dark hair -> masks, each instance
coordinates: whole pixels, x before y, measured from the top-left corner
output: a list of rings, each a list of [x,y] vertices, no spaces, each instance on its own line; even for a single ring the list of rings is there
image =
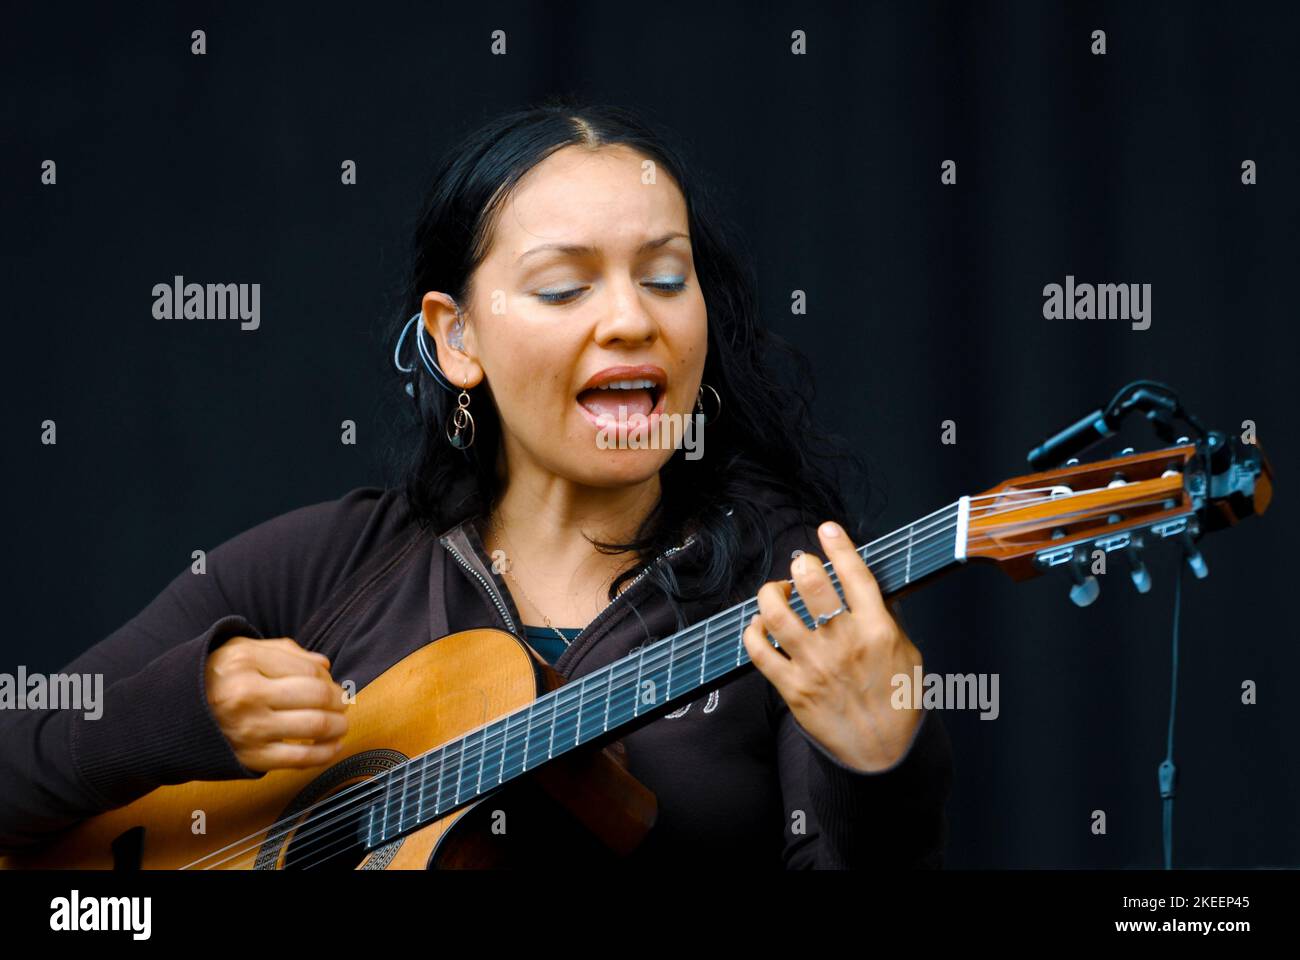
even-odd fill
[[[753,594],[771,564],[771,536],[758,494],[766,488],[801,507],[809,524],[835,518],[858,540],[861,532],[844,507],[835,463],[865,477],[862,462],[816,431],[811,422],[812,378],[806,358],[759,325],[754,276],[747,260],[740,258],[737,231],[720,217],[712,201],[666,136],[623,107],[577,104],[566,98],[551,98],[546,103],[494,118],[451,149],[436,171],[415,230],[412,263],[389,348],[430,289],[446,292],[462,305],[471,300],[471,275],[487,253],[493,219],[522,176],[552,153],[568,145],[625,145],[650,159],[674,180],[685,198],[694,263],[708,313],[708,348],[703,380],[722,397],[721,416],[707,427],[707,456],[689,461],[679,449],[661,470],[661,499],[631,543],[593,545],[607,553],[634,551],[642,561],[618,577],[609,588],[611,601],[627,577],[693,532],[702,542],[708,562],[690,591],[679,585],[666,564],[657,565],[653,577],[674,601],[709,596],[736,602]],[[429,376],[408,341],[404,363],[415,362],[413,381],[411,435],[399,439],[393,452],[409,507],[416,521],[439,532],[489,509],[500,491],[496,468],[501,425],[487,390],[472,389],[475,440],[466,451],[450,447],[444,428],[456,399]],[[757,582],[739,582],[743,546],[756,537],[764,545]],[[793,378],[782,384],[769,368],[766,353],[775,346],[793,363]]]

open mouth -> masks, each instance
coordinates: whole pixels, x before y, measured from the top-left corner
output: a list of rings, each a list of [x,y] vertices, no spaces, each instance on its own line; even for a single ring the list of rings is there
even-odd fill
[[[661,369],[647,366],[635,368],[611,368],[594,376],[577,396],[576,402],[589,421],[600,427],[630,423],[636,425],[662,412],[666,393],[666,377]]]

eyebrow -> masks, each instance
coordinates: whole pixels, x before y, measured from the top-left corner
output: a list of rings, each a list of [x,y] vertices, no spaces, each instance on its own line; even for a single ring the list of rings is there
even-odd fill
[[[520,263],[526,258],[534,254],[546,251],[557,251],[570,256],[593,255],[597,252],[596,248],[588,246],[556,243],[538,245],[526,251],[517,259],[516,264]],[[674,232],[654,240],[648,241],[640,246],[635,253],[639,254],[662,246],[674,239],[679,238],[690,239],[686,233]]]

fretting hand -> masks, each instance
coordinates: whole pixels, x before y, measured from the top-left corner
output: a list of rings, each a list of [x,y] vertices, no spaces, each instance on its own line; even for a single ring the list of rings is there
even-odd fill
[[[922,711],[911,707],[900,709],[891,704],[892,678],[900,674],[909,675],[922,661],[921,655],[887,609],[874,576],[840,526],[826,522],[818,528],[820,542],[839,579],[848,608],[812,631],[790,607],[791,585],[789,581],[769,581],[757,593],[759,612],[745,629],[742,639],[755,667],[774,685],[803,729],[844,764],[863,772],[878,772],[891,766],[903,756],[920,722]],[[791,563],[791,576],[810,616],[831,615],[842,605],[828,574],[817,557],[804,553]],[[764,634],[774,636],[785,654],[773,647]]]

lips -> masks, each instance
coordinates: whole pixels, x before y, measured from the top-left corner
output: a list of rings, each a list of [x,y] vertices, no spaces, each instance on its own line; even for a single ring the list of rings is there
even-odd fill
[[[666,375],[662,368],[652,365],[610,367],[602,370],[590,378],[579,392],[576,399],[578,406],[592,423],[598,426],[606,425],[606,418],[617,423],[624,423],[633,416],[649,417],[662,412],[666,390]]]

